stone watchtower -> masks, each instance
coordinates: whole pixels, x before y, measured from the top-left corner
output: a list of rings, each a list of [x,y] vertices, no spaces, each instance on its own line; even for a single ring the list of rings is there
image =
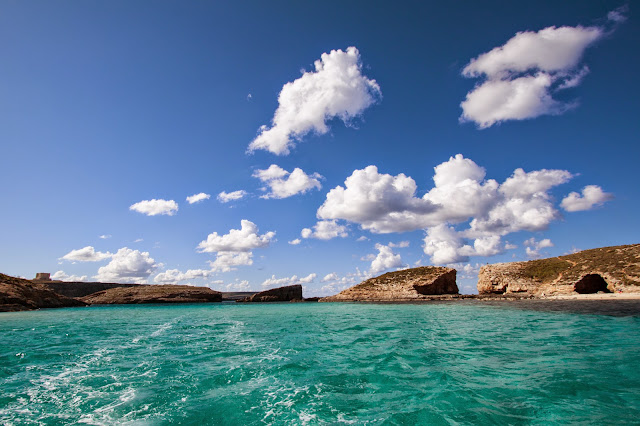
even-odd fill
[[[35,277],[34,281],[51,281],[50,274],[51,273],[47,273],[39,272],[41,273],[36,273],[36,277]]]

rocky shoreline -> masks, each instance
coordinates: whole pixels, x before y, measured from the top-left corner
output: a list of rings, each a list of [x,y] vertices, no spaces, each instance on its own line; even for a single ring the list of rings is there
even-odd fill
[[[319,301],[324,302],[409,303],[467,301],[491,302],[537,300],[557,300],[563,303],[640,300],[640,244],[592,249],[569,255],[523,262],[498,263],[480,268],[477,295],[461,295],[456,284],[456,270],[448,267],[428,266],[394,271],[364,281],[333,296],[319,298],[303,299],[302,285],[293,285],[257,292],[223,293],[204,287],[177,285],[156,285],[101,283],[67,283],[43,280],[28,280],[0,274],[0,312],[106,304],[179,303],[218,303],[224,301],[250,303]]]
[[[87,304],[77,299],[71,298],[58,294],[42,284],[32,282],[32,281],[0,274],[0,312],[5,312],[31,310],[43,308],[52,308],[71,307],[86,306]]]
[[[388,273],[369,279],[338,294],[320,299],[321,302],[358,301],[382,302],[387,301],[436,300],[432,297],[448,297],[460,294],[456,282],[456,270],[452,268],[429,266],[402,270]]]

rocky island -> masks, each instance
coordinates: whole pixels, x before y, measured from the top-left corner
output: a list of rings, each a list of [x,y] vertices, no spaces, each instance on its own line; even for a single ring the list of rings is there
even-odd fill
[[[54,308],[65,307],[86,306],[85,302],[58,294],[48,288],[47,286],[24,279],[0,274],[0,312],[31,310],[43,308]]]
[[[236,301],[238,302],[274,302],[297,301],[303,301],[302,286],[298,284],[271,289],[257,293],[251,296]]]
[[[321,302],[413,302],[435,300],[472,299],[485,300],[559,298],[575,298],[585,294],[608,293],[612,296],[625,296],[612,293],[626,293],[631,299],[640,296],[640,244],[591,249],[564,256],[521,262],[501,263],[483,266],[480,270],[477,285],[478,295],[460,295],[456,282],[456,270],[448,267],[427,266],[390,272],[367,280],[332,296],[321,298]],[[226,301],[257,302],[314,301],[318,298],[304,299],[301,285],[286,286],[256,293],[251,292],[222,293],[208,288],[182,285],[159,285],[100,283],[67,283],[51,281],[47,273],[39,273],[37,279],[29,280],[0,274],[0,312],[104,304],[185,303],[204,303]]]
[[[535,297],[579,294],[608,293],[616,292],[633,293],[640,292],[640,244],[628,245],[591,249],[564,256],[521,262],[501,263],[483,266],[480,270],[477,286],[479,295],[502,294],[513,294],[530,295]]]
[[[343,291],[336,295],[320,299],[321,302],[356,301],[379,302],[428,300],[430,296],[457,295],[459,291],[456,282],[456,270],[452,268],[431,266],[425,266],[386,273],[380,276],[372,278]]]
[[[182,285],[140,285],[132,287],[118,287],[105,290],[83,297],[81,300],[88,304],[132,304],[155,303],[191,303],[222,302],[222,293],[212,290],[207,287],[198,287]]]

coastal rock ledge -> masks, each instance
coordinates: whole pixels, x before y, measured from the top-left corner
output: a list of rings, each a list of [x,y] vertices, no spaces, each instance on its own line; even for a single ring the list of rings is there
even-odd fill
[[[236,301],[238,302],[275,302],[298,301],[303,301],[303,290],[301,285],[291,285],[282,287],[271,289],[257,293],[249,297],[242,299]]]
[[[43,308],[57,308],[64,307],[85,306],[86,303],[56,293],[45,286],[25,279],[0,274],[0,312],[32,310]]]
[[[81,300],[89,304],[136,304],[159,303],[195,303],[218,302],[222,302],[222,293],[210,289],[206,287],[198,287],[182,285],[141,285],[133,287],[119,287],[97,292],[82,298]]]
[[[369,279],[338,294],[320,299],[321,302],[347,301],[406,301],[426,299],[430,296],[443,295],[457,295],[459,291],[456,283],[456,270],[451,268],[443,267],[428,266],[391,272]]]
[[[608,247],[587,250],[568,255],[551,258],[520,262],[502,263],[484,266],[480,269],[477,286],[479,295],[494,294],[518,294],[536,296],[545,296],[579,294],[622,292],[633,293],[640,293],[640,244]]]

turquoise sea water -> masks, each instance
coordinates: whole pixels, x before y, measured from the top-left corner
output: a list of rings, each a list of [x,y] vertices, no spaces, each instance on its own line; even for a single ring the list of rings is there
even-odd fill
[[[79,308],[0,314],[0,424],[341,424],[615,424],[640,422],[640,318],[530,311],[469,303],[416,305],[306,304],[127,306]]]

